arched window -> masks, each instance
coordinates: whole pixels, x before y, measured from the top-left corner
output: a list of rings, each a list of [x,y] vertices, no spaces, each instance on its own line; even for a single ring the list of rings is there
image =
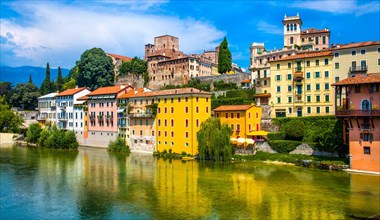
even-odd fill
[[[294,41],[293,37],[290,37],[290,44],[293,44],[294,42]]]
[[[294,30],[297,30],[297,24],[294,24]]]
[[[287,24],[287,31],[289,31],[289,24]]]
[[[370,110],[370,101],[366,99],[364,99],[363,101],[362,99],[361,106],[361,110]]]
[[[300,106],[297,110],[297,117],[302,117],[302,109]]]
[[[293,28],[293,24],[290,25],[290,29],[292,32]]]

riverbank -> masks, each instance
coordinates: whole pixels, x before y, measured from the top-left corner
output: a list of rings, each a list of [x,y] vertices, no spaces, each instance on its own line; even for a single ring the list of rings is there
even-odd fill
[[[10,133],[0,133],[0,144],[1,146],[15,143],[15,141],[13,140],[15,136],[18,136],[18,134]]]

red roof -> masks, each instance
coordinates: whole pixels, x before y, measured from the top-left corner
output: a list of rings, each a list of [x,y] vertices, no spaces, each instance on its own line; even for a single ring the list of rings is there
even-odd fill
[[[199,94],[210,95],[211,97],[211,93],[203,91],[198,89],[192,88],[178,88],[180,89],[175,89],[163,90],[148,92],[139,92],[138,89],[136,94],[135,92],[133,93],[135,94],[128,93],[128,95],[123,95],[123,98],[126,98],[125,96],[129,97],[127,98],[135,97],[143,97],[162,96],[176,95],[193,94]],[[131,90],[134,91],[135,91],[137,90]]]
[[[124,94],[119,97],[120,99],[124,98],[128,98],[132,97],[136,94],[140,94],[140,93],[144,92],[144,88],[136,88],[138,89],[134,89]]]
[[[214,111],[245,111],[254,106],[250,105],[224,105],[214,109]]]
[[[120,55],[108,53],[106,54],[108,55],[115,58],[115,59],[119,59],[125,62],[132,60],[132,58]]]
[[[251,80],[247,79],[243,80],[242,79],[242,83],[251,83]]]
[[[333,86],[344,85],[363,84],[376,83],[380,83],[380,73],[374,73],[376,74],[362,75],[357,75],[354,77],[350,77],[333,84],[331,85]]]
[[[129,85],[126,86],[122,85],[118,85],[116,86],[102,87],[97,89],[92,92],[86,95],[89,96],[101,95],[110,94],[116,94],[125,89],[128,87],[132,87]]]
[[[269,62],[275,62],[288,60],[301,59],[317,57],[328,56],[332,56],[332,52],[330,51],[321,51],[315,52],[317,51],[313,51],[309,52],[304,52],[289,56],[276,60],[272,61]]]
[[[380,45],[380,42],[376,41],[368,41],[366,42],[354,43],[335,45],[332,49],[332,50],[336,50],[352,48],[363,47],[367,46]]]
[[[56,95],[57,96],[64,96],[73,95],[87,88],[85,87],[82,87],[78,88],[68,89]]]
[[[266,97],[271,97],[271,93],[263,93],[259,94],[255,94],[254,97],[259,97],[257,98]]]
[[[318,30],[314,28],[311,28],[301,31],[301,35],[315,34],[320,33],[328,33],[331,32],[327,29],[328,30],[323,29],[325,30]]]
[[[83,96],[77,99],[79,101],[84,101],[88,100],[88,96],[86,95],[84,96]]]

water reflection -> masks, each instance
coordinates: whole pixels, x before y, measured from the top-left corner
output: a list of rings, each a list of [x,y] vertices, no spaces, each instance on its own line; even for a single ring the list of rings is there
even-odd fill
[[[0,219],[19,218],[53,218],[58,216],[62,218],[92,218],[169,219],[198,218],[216,219],[343,219],[352,214],[358,216],[370,216],[380,213],[380,176],[373,176],[311,170],[298,167],[268,165],[250,162],[240,163],[218,163],[156,159],[150,155],[138,154],[127,155],[111,153],[101,149],[81,148],[78,152],[74,152],[40,149],[16,148],[1,148],[0,161]]]

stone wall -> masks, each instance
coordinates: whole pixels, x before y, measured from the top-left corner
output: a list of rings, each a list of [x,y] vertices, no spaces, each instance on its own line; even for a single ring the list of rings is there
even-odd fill
[[[132,85],[135,88],[140,88],[144,87],[144,80],[142,75],[138,75],[130,74],[131,75],[119,76],[118,77],[115,84],[117,85],[128,84]]]
[[[240,86],[242,81],[246,79],[250,79],[250,75],[249,74],[241,73],[237,73],[235,74],[226,74],[214,76],[208,76],[198,77],[196,78],[200,80],[200,82],[205,82],[210,83],[214,81],[222,80],[229,83],[235,83],[239,86]]]

